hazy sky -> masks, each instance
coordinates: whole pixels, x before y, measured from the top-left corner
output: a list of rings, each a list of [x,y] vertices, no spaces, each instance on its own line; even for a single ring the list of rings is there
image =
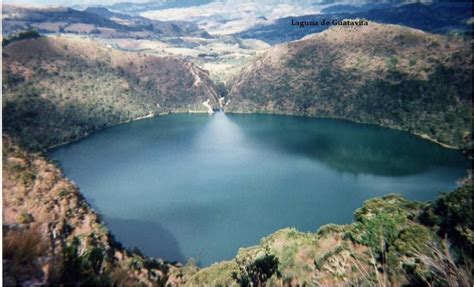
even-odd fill
[[[143,2],[150,2],[150,0],[3,0],[3,3],[12,4],[26,4],[49,5],[60,5],[64,6],[81,5],[97,5],[99,4],[104,5],[116,3],[121,2],[132,2],[136,3]]]
[[[155,2],[159,3],[168,2],[179,3],[181,7],[191,6],[188,3],[194,3],[191,5],[196,5],[196,3],[205,4],[211,2],[208,0],[3,0],[3,3],[14,4],[26,4],[49,5],[60,5],[64,6],[83,5],[105,5],[122,2],[130,2],[134,3],[147,2]],[[277,3],[289,3],[297,5],[301,3],[307,4],[310,3],[314,3],[327,2],[324,0],[292,0],[294,1],[286,0],[257,0],[253,1],[247,0],[235,1],[238,3],[245,2],[266,3],[264,4]],[[345,1],[337,1],[340,2],[378,2],[384,0],[347,0]],[[214,2],[230,2],[227,0],[217,0]]]

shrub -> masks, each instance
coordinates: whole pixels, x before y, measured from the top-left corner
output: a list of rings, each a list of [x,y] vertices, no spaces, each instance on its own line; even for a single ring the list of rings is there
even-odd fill
[[[35,221],[33,217],[30,213],[26,212],[22,212],[18,217],[17,219],[19,223],[23,224],[27,224]]]
[[[40,267],[35,264],[36,259],[40,257],[45,256],[48,249],[48,245],[43,238],[39,230],[38,226],[33,226],[29,228],[21,230],[4,230],[3,245],[4,272],[8,273],[16,279],[20,278],[24,275],[28,275],[30,276],[36,272],[41,272]]]
[[[235,271],[232,274],[233,279],[237,281],[241,286],[265,286],[267,281],[271,276],[275,274],[279,277],[281,275],[278,269],[279,262],[277,256],[269,254],[269,250],[265,250],[265,254],[251,262],[249,262],[244,258],[242,262],[238,262],[240,271],[240,277]]]
[[[31,39],[38,38],[41,36],[40,35],[36,30],[32,29],[33,30],[28,30],[9,37],[3,39],[2,44],[3,48],[4,47],[13,42],[25,39]]]

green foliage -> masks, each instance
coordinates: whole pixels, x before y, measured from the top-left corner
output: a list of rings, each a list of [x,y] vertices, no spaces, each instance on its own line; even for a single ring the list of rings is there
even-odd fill
[[[83,252],[81,242],[76,236],[72,242],[63,248],[62,261],[59,282],[68,285],[102,285],[109,281],[109,277],[102,272],[102,266],[104,259],[104,251],[98,246],[90,247],[92,248]]]
[[[337,246],[336,248],[327,252],[322,256],[317,259],[314,260],[314,264],[316,268],[316,269],[321,270],[325,262],[330,258],[340,253],[344,250],[344,247],[342,246]]]
[[[31,39],[38,38],[41,36],[40,35],[36,30],[32,29],[33,30],[28,30],[23,32],[19,32],[19,33],[3,39],[2,44],[3,48],[4,47],[8,45],[13,42],[26,39]]]
[[[360,222],[356,223],[356,227],[351,231],[352,237],[359,243],[369,246],[375,253],[381,254],[385,251],[387,247],[393,244],[398,237],[400,230],[400,226],[406,222],[406,217],[402,214],[392,214],[382,211],[363,218]]]
[[[321,226],[316,233],[317,233],[317,235],[322,237],[346,231],[347,227],[348,226],[343,225],[333,224],[327,224],[322,226]]]
[[[265,250],[265,254],[249,262],[245,257],[238,262],[240,271],[240,275],[236,272],[232,273],[232,277],[242,286],[265,286],[268,279],[275,274],[280,277],[280,273],[278,267],[279,262],[277,257],[273,255],[269,254],[269,250]]]
[[[432,244],[436,244],[435,235],[425,226],[418,224],[411,224],[404,229],[400,231],[398,238],[395,239],[392,244],[395,249],[393,251],[397,252],[399,256],[413,256],[415,252],[421,252],[425,254],[429,252],[428,247]]]
[[[446,236],[453,242],[455,247],[458,249],[460,254],[472,254],[472,247],[474,243],[474,214],[473,209],[474,187],[471,183],[457,189],[456,191],[442,195],[432,204],[425,208],[423,212],[419,217],[421,222],[427,225],[436,227],[438,235],[443,238]]]
[[[22,212],[18,217],[17,219],[19,223],[24,224],[28,224],[35,221],[33,217],[30,213],[26,212]]]
[[[393,70],[395,69],[397,64],[398,64],[398,60],[396,56],[392,56],[388,58],[386,64],[389,70]]]
[[[396,195],[389,195],[382,198],[372,199],[366,202],[362,208],[358,209],[355,213],[355,217],[356,221],[353,228],[348,231],[347,236],[357,243],[369,246],[376,259],[382,267],[383,271],[389,275],[392,279],[400,277],[402,273],[401,264],[402,258],[412,257],[421,252],[427,252],[426,245],[434,243],[434,234],[426,227],[413,222],[423,205],[414,202],[410,202]]]

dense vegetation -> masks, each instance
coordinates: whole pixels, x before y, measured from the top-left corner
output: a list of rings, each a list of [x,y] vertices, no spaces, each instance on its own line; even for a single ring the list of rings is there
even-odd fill
[[[442,195],[432,203],[411,202],[397,195],[390,195],[369,200],[355,212],[355,222],[348,225],[327,225],[322,227],[315,233],[302,233],[290,228],[281,230],[261,240],[260,246],[240,249],[236,258],[230,261],[222,262],[201,270],[182,268],[184,281],[191,286],[197,286],[209,284],[226,286],[239,284],[246,286],[253,281],[253,286],[289,284],[296,286],[314,285],[321,286],[391,286],[405,285],[418,286],[465,286],[472,285],[472,233],[474,226],[472,204],[474,192],[473,186],[468,184],[451,193]]]
[[[360,122],[376,124],[404,130],[430,138],[444,144],[457,147],[468,148],[471,136],[471,120],[472,68],[470,43],[461,39],[431,35],[413,29],[369,23],[369,26],[333,28],[304,40],[277,46],[255,61],[242,72],[231,91],[226,111],[235,112],[264,112],[342,118]]]
[[[160,58],[132,53],[121,52],[100,46],[93,41],[58,38],[42,37],[38,39],[18,41],[7,46],[3,52],[3,130],[23,146],[35,149],[49,147],[80,138],[98,129],[149,115],[178,111],[207,111],[203,103],[209,98],[211,105],[218,106],[218,97],[215,86],[209,79],[207,73],[192,64],[169,58]]]
[[[32,39],[39,38],[40,36],[40,34],[35,30],[30,30],[22,32],[15,34],[3,39],[2,42],[2,46],[4,47],[11,43],[15,41],[27,39]]]

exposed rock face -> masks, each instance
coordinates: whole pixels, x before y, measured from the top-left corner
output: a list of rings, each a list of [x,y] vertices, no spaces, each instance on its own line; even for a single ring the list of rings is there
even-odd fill
[[[229,112],[256,112],[290,114],[342,118],[359,122],[370,123],[401,129],[425,136],[447,145],[464,148],[468,147],[471,135],[471,114],[472,70],[470,42],[460,39],[434,35],[417,30],[393,25],[383,25],[370,22],[368,26],[334,27],[324,32],[306,37],[302,40],[275,46],[243,70],[231,90],[225,110]]]

